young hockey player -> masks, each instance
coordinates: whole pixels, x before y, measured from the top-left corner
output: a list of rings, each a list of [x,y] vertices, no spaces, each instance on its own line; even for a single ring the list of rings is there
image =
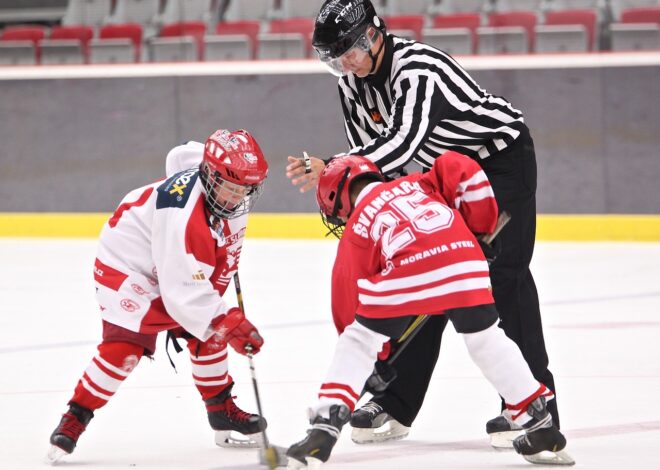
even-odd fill
[[[96,355],[82,375],[68,404],[69,408],[50,437],[51,448],[47,457],[53,462],[73,452],[79,439],[97,410],[106,404],[137,365],[142,356],[154,355],[157,333],[167,331],[171,336],[185,339],[190,353],[194,383],[205,403],[210,425],[216,432],[216,443],[221,446],[258,445],[251,437],[266,428],[266,419],[243,411],[235,405],[231,392],[233,381],[228,372],[227,343],[243,355],[248,345],[257,354],[264,341],[239,308],[227,306],[222,296],[237,269],[249,211],[259,196],[268,171],[268,165],[256,141],[247,131],[217,130],[205,143],[191,142],[171,150],[167,159],[167,178],[131,191],[122,201],[101,232],[94,270],[97,297],[103,323],[103,336]],[[241,439],[230,436],[231,431],[247,436]]]
[[[319,393],[318,402],[309,409],[311,427],[306,438],[288,448],[289,469],[318,466],[327,460],[344,424],[348,422],[384,343],[401,335],[416,314],[446,315],[465,342],[471,358],[505,401],[514,423],[522,427],[525,433],[514,441],[515,450],[534,463],[573,464],[572,459],[562,450],[567,442],[554,424],[545,403],[555,397],[545,385],[535,380],[519,349],[498,326],[498,315],[493,302],[488,264],[474,234],[491,234],[497,222],[497,205],[488,179],[475,161],[451,150],[435,160],[430,172],[384,182],[381,171],[369,159],[359,156],[346,156],[333,159],[320,174],[317,199],[324,223],[340,240],[332,275],[332,315],[340,334],[332,361]]]

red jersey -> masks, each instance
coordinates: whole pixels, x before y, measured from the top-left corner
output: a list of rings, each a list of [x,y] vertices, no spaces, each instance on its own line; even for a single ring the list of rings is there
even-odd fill
[[[492,233],[497,221],[498,209],[490,183],[478,164],[466,156],[450,151],[437,158],[431,170],[426,174],[417,173],[390,182],[369,184],[360,195],[340,241],[332,275],[332,306],[334,322],[340,334],[354,319],[356,314],[372,318],[385,318],[423,314],[441,314],[447,309],[493,303],[488,266],[474,233]]]

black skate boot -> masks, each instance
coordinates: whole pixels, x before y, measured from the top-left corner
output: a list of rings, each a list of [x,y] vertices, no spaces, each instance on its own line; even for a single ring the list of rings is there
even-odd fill
[[[216,396],[205,401],[208,414],[208,419],[211,426],[216,432],[215,441],[218,446],[225,447],[234,447],[253,448],[260,447],[264,441],[259,433],[268,427],[265,419],[258,415],[245,412],[236,406],[231,395],[232,384]],[[231,431],[244,435],[245,439],[232,436]]]
[[[358,444],[376,443],[385,441],[403,439],[409,434],[410,428],[403,425],[391,416],[377,403],[373,401],[369,401],[364,405],[353,413],[350,422],[353,429],[351,435],[352,441]]]
[[[301,441],[291,446],[285,454],[289,457],[287,469],[317,468],[329,459],[332,449],[339,438],[342,427],[347,423],[350,417],[350,412],[347,406],[341,405],[332,405],[329,410],[329,420],[317,415],[311,422],[312,428],[307,431],[307,437]]]
[[[566,445],[566,440],[562,433],[552,424],[552,418],[546,408],[545,397],[539,397],[530,404],[526,412],[533,418],[523,426],[524,433],[513,440],[513,446],[516,452],[532,463],[547,465],[574,465],[575,461],[564,449]]]
[[[486,425],[486,431],[489,436],[491,445],[496,448],[513,448],[513,440],[522,433],[522,427],[515,423],[514,423],[508,410],[504,410],[501,415],[488,421]]]
[[[80,435],[85,431],[86,427],[93,417],[93,412],[74,403],[70,403],[68,411],[63,415],[59,424],[50,437],[51,448],[46,456],[50,462],[54,463],[61,459],[64,455],[71,454],[75,448]]]

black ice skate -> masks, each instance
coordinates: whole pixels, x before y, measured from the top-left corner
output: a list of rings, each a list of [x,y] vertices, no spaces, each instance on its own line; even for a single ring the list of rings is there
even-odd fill
[[[527,412],[533,419],[523,426],[525,432],[514,439],[513,446],[516,452],[532,463],[546,465],[574,465],[575,461],[564,449],[566,445],[566,440],[562,433],[552,424],[552,419],[546,408],[544,397],[539,397],[529,405]]]
[[[72,453],[75,448],[80,435],[85,431],[87,425],[93,417],[93,412],[74,403],[70,403],[68,411],[63,415],[59,424],[51,435],[50,439],[51,447],[47,455],[47,459],[52,463],[56,463],[64,456]]]
[[[354,412],[351,418],[350,423],[353,429],[351,436],[352,441],[358,444],[376,443],[405,438],[409,434],[410,428],[403,425],[383,410],[381,406],[374,401],[370,401]]]
[[[523,428],[512,421],[510,413],[508,410],[504,410],[501,415],[488,421],[486,425],[486,431],[489,436],[491,446],[498,448],[513,448],[513,440],[521,434]]]
[[[232,384],[219,394],[212,398],[205,401],[208,414],[208,419],[211,426],[216,432],[215,441],[218,446],[227,447],[257,448],[263,445],[263,439],[261,433],[267,426],[266,420],[261,416],[245,412],[236,406],[231,395]],[[243,437],[233,436],[231,431],[243,435]]]
[[[295,470],[304,468],[313,469],[318,468],[329,459],[332,449],[339,438],[342,427],[350,419],[350,412],[347,406],[341,405],[332,405],[329,411],[329,420],[318,415],[311,421],[312,427],[307,432],[307,437],[301,441],[293,445],[287,450],[288,462],[287,468]]]

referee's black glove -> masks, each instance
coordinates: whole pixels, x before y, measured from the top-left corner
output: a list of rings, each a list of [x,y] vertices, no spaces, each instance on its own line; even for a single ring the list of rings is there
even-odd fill
[[[478,238],[477,239],[487,261],[489,266],[492,264],[502,251],[502,245],[500,240],[497,236],[490,244],[487,243]]]

